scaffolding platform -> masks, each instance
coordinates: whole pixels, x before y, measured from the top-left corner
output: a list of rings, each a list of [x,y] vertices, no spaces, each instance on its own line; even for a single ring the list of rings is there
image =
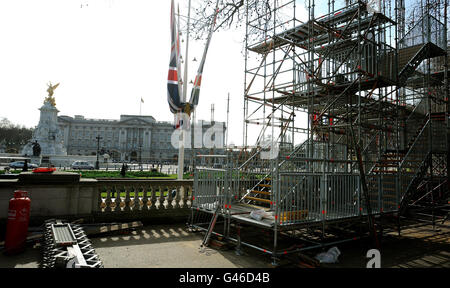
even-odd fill
[[[392,216],[397,221],[413,206],[421,205],[429,209],[447,204],[450,198],[447,182],[448,174],[449,126],[448,21],[443,10],[449,3],[440,3],[432,10],[425,6],[414,11],[421,11],[413,23],[406,24],[404,1],[382,1],[383,5],[375,9],[369,9],[366,1],[345,1],[347,4],[320,1],[324,14],[316,15],[318,1],[309,1],[307,19],[297,19],[297,1],[289,0],[282,4],[277,3],[248,18],[246,24],[243,141],[243,150],[226,149],[225,169],[195,168],[193,209],[191,226],[208,223],[214,209],[220,207],[221,228],[216,232],[240,246],[239,228],[272,233],[273,247],[269,249],[247,241],[248,246],[271,254],[274,259],[280,256],[279,236],[289,234],[302,239],[313,230],[318,238],[303,245],[301,249],[312,249],[370,236],[376,240],[377,229],[382,229],[384,219]],[[258,221],[249,214],[265,209],[269,216]],[[250,135],[254,130],[253,125],[258,125],[259,135]],[[331,233],[337,240],[325,241]],[[201,220],[195,217],[196,213],[205,217]],[[272,148],[278,152],[271,155]]]

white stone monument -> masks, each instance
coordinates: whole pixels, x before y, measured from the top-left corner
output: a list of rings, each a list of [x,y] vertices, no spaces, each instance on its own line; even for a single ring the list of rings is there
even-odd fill
[[[40,147],[40,156],[66,156],[67,152],[63,142],[63,137],[62,133],[58,127],[57,118],[58,111],[56,108],[55,100],[53,97],[53,91],[59,84],[59,83],[53,86],[49,82],[47,92],[50,94],[44,99],[44,104],[40,109],[40,119],[38,125],[34,131],[33,136],[30,142],[23,147],[22,155],[33,156],[33,143],[38,143]]]

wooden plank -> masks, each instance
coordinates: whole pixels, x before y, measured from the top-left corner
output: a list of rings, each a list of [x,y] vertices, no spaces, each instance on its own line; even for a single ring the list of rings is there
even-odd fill
[[[280,215],[280,219],[283,221],[296,220],[301,220],[306,218],[308,214],[308,210],[298,210],[296,211],[291,211],[285,212]]]
[[[265,184],[259,184],[258,186],[262,187],[271,188],[272,186],[273,185]]]
[[[304,254],[299,253],[298,256],[299,257],[302,262],[303,260],[303,262],[313,266],[316,267],[320,266],[320,261],[319,261],[316,259],[310,257]]]
[[[271,192],[265,191],[252,190],[251,192],[253,193],[267,195],[271,195]]]
[[[270,204],[271,202],[271,200],[267,199],[263,199],[254,197],[246,196],[245,199],[251,200],[253,201],[266,203]]]

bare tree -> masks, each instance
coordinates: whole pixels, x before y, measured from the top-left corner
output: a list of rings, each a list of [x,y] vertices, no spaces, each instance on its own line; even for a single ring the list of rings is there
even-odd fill
[[[249,28],[248,34],[260,34],[263,32],[254,27],[264,27],[264,25],[270,25],[273,21],[273,14],[271,13],[273,9],[274,0],[219,0],[219,11],[217,20],[216,31],[245,25],[247,17],[255,20]],[[406,7],[406,24],[406,32],[421,18],[425,11],[429,11],[430,14],[436,16],[443,15],[444,4],[446,0],[411,0]],[[191,33],[194,33],[194,37],[199,39],[205,36],[209,28],[209,25],[214,17],[214,12],[216,0],[198,0],[198,8],[195,9],[193,19],[197,19],[191,23]],[[279,6],[283,0],[275,0],[276,5]],[[315,0],[317,4],[326,5],[325,2]],[[277,24],[283,21],[281,19],[275,19]]]
[[[33,129],[28,128],[11,123],[7,118],[2,118],[0,121],[0,144],[6,152],[13,151],[18,152],[26,144],[27,144],[30,139],[31,141]]]
[[[272,7],[273,1],[267,0],[219,0],[217,20],[216,21],[215,31],[227,29],[234,27],[235,28],[245,25],[247,17],[250,19],[255,19],[255,26],[260,27],[268,23],[272,20]],[[200,39],[207,35],[211,22],[214,18],[216,4],[216,0],[199,0],[199,7],[194,9],[193,13],[194,13],[190,28],[194,38],[196,39]],[[256,33],[260,33],[256,28],[248,34]]]
[[[406,9],[406,29],[407,31],[413,27],[421,18],[423,16],[427,13],[439,19],[444,15],[445,3],[446,0],[415,0],[407,4]]]

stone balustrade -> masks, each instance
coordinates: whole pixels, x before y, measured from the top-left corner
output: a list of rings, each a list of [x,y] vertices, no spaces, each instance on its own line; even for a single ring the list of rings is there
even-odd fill
[[[14,190],[26,190],[31,200],[31,222],[39,223],[48,218],[77,219],[82,218],[86,221],[106,222],[135,220],[165,222],[173,222],[186,221],[190,212],[193,184],[193,180],[158,180],[136,179],[89,179],[81,178],[75,173],[59,172],[39,175],[28,172],[22,172],[18,179],[0,179],[0,223],[6,223],[9,201],[12,197]]]
[[[150,216],[154,218],[167,217],[177,217],[182,215],[187,216],[191,207],[192,187],[193,180],[97,180],[98,194],[98,201],[96,215],[109,218],[124,217],[128,219],[132,219]]]

